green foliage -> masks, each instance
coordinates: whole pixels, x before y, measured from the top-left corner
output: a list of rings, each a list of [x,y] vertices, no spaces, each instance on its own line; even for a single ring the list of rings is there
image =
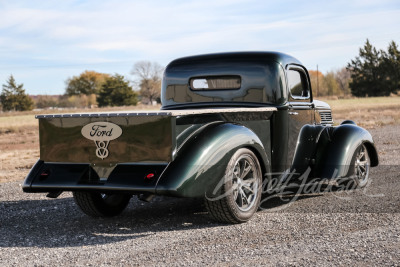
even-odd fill
[[[136,92],[134,92],[132,88],[122,75],[116,74],[106,79],[102,86],[98,96],[97,100],[99,107],[108,106],[114,106],[137,105],[137,96]]]
[[[380,53],[382,53],[383,61],[383,71],[387,74],[384,81],[388,91],[392,93],[395,93],[400,90],[400,52],[397,45],[393,40],[389,45],[388,50],[387,52],[383,51]]]
[[[86,70],[78,76],[74,76],[66,81],[66,95],[70,96],[77,95],[85,95],[98,94],[100,90],[102,85],[109,76],[108,74],[100,73],[94,71],[90,71]]]
[[[347,65],[347,69],[351,71],[351,76],[352,80],[350,86],[352,94],[356,96],[386,96],[399,90],[399,70],[400,62],[399,51],[394,41],[389,45],[388,52],[382,50],[378,51],[375,47],[372,46],[368,39],[367,40],[364,47],[359,49],[359,55]]]
[[[23,89],[23,84],[17,84],[12,74],[9,78],[6,84],[3,84],[3,88],[2,92],[0,96],[0,100],[2,107],[3,111],[25,111],[33,109],[33,100],[25,93],[25,89]]]

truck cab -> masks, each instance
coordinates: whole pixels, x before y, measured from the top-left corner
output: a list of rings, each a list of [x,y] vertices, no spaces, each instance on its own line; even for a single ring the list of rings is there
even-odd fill
[[[275,107],[277,110],[272,117],[271,123],[274,124],[270,132],[265,133],[271,140],[271,163],[273,172],[283,172],[292,165],[297,142],[301,128],[305,125],[316,125],[329,126],[333,125],[331,110],[327,103],[320,101],[313,100],[310,79],[306,68],[296,59],[283,53],[267,52],[245,52],[241,53],[226,53],[197,56],[178,59],[170,63],[165,70],[162,86],[162,110],[178,109],[209,108],[216,109],[220,108],[255,107]]]

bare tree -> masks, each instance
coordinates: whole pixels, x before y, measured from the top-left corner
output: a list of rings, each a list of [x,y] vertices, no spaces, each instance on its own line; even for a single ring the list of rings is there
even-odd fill
[[[333,71],[330,71],[325,74],[324,79],[327,89],[327,95],[330,96],[338,96],[340,93],[340,89],[336,79],[335,74]]]
[[[309,71],[311,86],[312,89],[315,97],[325,96],[329,93],[328,92],[327,86],[325,80],[325,76],[321,73],[323,72],[313,70],[309,70]]]
[[[344,95],[347,95],[351,93],[350,90],[349,84],[351,79],[351,72],[345,67],[342,68],[336,71],[335,76],[336,81],[339,87],[340,91],[344,93]]]
[[[134,82],[139,89],[140,90],[140,94],[144,99],[148,100],[150,104],[155,100],[159,99],[161,92],[161,83],[163,70],[164,68],[156,62],[144,61],[140,61],[135,63],[131,72],[131,74],[135,76]]]

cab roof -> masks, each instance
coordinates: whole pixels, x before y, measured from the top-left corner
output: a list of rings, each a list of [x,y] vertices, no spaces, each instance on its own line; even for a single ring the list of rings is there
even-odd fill
[[[263,52],[259,51],[254,51],[250,52],[230,52],[218,53],[206,54],[184,57],[176,59],[167,65],[166,69],[171,68],[177,65],[184,64],[189,64],[201,61],[210,61],[215,60],[219,62],[224,61],[228,62],[232,60],[243,60],[257,62],[270,61],[274,61],[280,64],[284,67],[289,64],[296,64],[303,65],[300,61],[293,57],[284,53],[267,51]]]

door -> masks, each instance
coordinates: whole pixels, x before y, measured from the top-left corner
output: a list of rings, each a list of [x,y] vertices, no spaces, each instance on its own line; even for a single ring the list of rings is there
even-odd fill
[[[299,134],[303,126],[309,124],[313,124],[313,108],[311,91],[308,76],[306,70],[302,67],[295,65],[290,65],[287,69],[287,76],[289,93],[288,126],[289,130],[288,143],[288,162],[289,166],[292,166],[298,140]]]

